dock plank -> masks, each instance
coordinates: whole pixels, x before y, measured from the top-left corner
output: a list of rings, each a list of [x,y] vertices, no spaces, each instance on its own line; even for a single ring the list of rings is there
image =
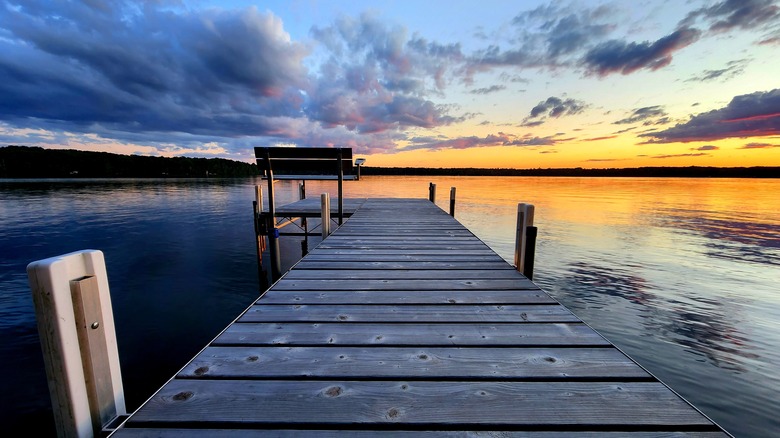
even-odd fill
[[[236,323],[231,325],[213,341],[212,345],[280,345],[381,346],[385,345],[408,346],[560,346],[582,347],[611,345],[600,335],[583,323],[557,323],[535,324],[514,323],[497,325],[476,323],[468,324],[444,323],[440,324],[408,323],[401,324],[361,323]]]
[[[243,322],[340,322],[344,323],[357,322],[411,322],[430,323],[455,321],[484,323],[521,322],[576,322],[580,320],[562,305],[494,305],[490,306],[470,305],[412,305],[408,306],[378,305],[341,305],[276,305],[272,306],[256,305],[249,309],[238,321]]]
[[[285,427],[302,425],[339,427],[361,425],[381,425],[385,427],[423,426],[431,428],[446,426],[502,426],[546,428],[567,427],[607,428],[663,425],[711,427],[711,423],[658,382],[555,382],[353,381],[347,380],[325,381],[173,379],[129,419],[129,423],[173,424],[196,419],[202,428],[216,423],[222,427],[233,425],[241,427],[256,426]],[[258,409],[258,400],[262,400],[262,408]]]
[[[412,304],[479,304],[483,305],[532,304],[558,304],[555,300],[540,290],[454,291],[432,291],[428,290],[412,291],[382,291],[378,293],[374,291],[293,291],[275,290],[262,297],[262,304],[266,305],[279,304]]]
[[[573,349],[569,348],[443,348],[329,347],[210,347],[181,371],[177,377],[198,377],[242,379],[332,379],[347,378],[351,379],[478,380],[513,380],[530,381],[544,379],[574,379],[623,381],[640,379],[649,380],[651,376],[614,348]]]

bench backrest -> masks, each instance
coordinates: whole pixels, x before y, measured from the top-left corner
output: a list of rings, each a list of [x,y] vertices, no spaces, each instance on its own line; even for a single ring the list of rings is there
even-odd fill
[[[333,179],[341,173],[345,179],[352,179],[353,172],[352,149],[348,148],[311,147],[305,148],[277,147],[255,147],[255,153],[258,167],[266,179],[271,173],[275,179]]]

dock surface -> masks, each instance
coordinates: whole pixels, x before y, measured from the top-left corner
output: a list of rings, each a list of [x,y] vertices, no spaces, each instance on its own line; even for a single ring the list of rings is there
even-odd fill
[[[729,435],[520,273],[447,213],[425,199],[371,199],[363,201],[348,221],[301,260],[130,417],[111,435],[119,437],[248,436],[510,436],[514,437],[623,436],[657,437],[677,436],[716,437]]]

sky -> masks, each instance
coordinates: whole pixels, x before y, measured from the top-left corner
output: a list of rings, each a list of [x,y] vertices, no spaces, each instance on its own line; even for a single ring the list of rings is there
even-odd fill
[[[216,157],[253,162],[255,146],[349,147],[371,167],[596,168],[659,166],[780,166],[780,2],[772,0],[502,1],[489,0],[405,1],[220,1],[194,0],[102,1],[0,0],[0,144],[158,156]]]

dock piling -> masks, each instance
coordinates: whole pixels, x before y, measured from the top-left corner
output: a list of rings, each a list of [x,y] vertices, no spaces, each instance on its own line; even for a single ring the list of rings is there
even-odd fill
[[[515,252],[515,266],[518,271],[525,273],[526,259],[526,250],[528,237],[527,228],[533,226],[534,212],[534,206],[531,204],[519,203],[517,213],[516,239]],[[534,243],[535,241],[535,233],[534,235]]]
[[[450,202],[449,207],[450,205],[449,212],[452,217],[456,216],[455,215],[455,201],[456,189],[455,187],[451,187],[450,196]]]
[[[321,194],[321,206],[322,238],[325,239],[330,233],[330,201],[328,192]]]
[[[431,182],[429,185],[429,198],[430,202],[436,203],[435,202],[436,188],[436,184],[435,184]]]

